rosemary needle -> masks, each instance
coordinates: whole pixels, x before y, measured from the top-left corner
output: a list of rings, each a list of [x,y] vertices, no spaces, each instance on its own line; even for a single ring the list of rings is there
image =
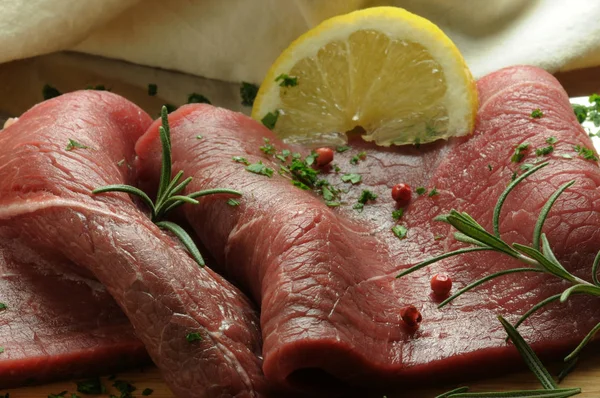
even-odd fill
[[[177,237],[199,265],[203,267],[205,263],[195,243],[186,231],[177,224],[163,219],[169,212],[185,203],[194,204],[200,203],[194,198],[215,194],[223,194],[241,196],[240,192],[230,189],[211,189],[198,191],[185,195],[178,194],[192,181],[192,177],[183,179],[183,171],[179,171],[171,180],[172,170],[171,145],[167,108],[163,106],[161,110],[161,124],[159,131],[162,149],[162,158],[161,171],[157,196],[154,203],[148,195],[138,188],[128,185],[118,184],[105,186],[97,188],[91,191],[95,194],[110,192],[123,192],[138,196],[148,207],[151,211],[151,219],[158,227],[169,231]]]

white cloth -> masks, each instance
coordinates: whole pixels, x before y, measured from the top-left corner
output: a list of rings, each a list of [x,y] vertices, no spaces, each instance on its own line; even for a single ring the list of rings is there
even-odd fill
[[[476,77],[508,65],[521,64],[538,65],[552,72],[596,65],[600,65],[600,1],[593,0],[246,0],[0,0],[0,62],[68,49],[229,81],[248,81],[259,83],[273,61],[296,37],[326,18],[361,8],[380,5],[396,5],[427,18],[440,26],[458,46]]]

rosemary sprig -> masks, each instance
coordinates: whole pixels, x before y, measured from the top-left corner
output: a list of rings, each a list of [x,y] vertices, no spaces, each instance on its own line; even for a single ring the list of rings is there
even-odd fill
[[[575,183],[574,179],[563,185],[552,194],[542,209],[535,226],[531,246],[522,245],[517,243],[509,244],[500,238],[499,221],[502,206],[510,193],[521,181],[549,164],[545,162],[530,169],[510,183],[498,199],[493,212],[493,234],[487,231],[467,213],[451,210],[449,214],[438,216],[436,220],[448,223],[458,230],[454,235],[455,239],[473,246],[447,253],[424,261],[400,273],[397,277],[402,277],[443,259],[453,256],[476,251],[494,251],[513,257],[529,266],[525,268],[518,268],[501,271],[484,277],[470,284],[439,304],[439,308],[443,307],[468,291],[482,284],[498,277],[517,272],[540,272],[549,274],[569,282],[571,286],[565,289],[562,293],[547,298],[535,305],[522,316],[515,325],[516,328],[538,310],[555,301],[565,302],[574,294],[585,294],[600,297],[600,285],[598,275],[600,260],[600,251],[597,255],[592,266],[592,283],[571,274],[558,260],[551,249],[548,239],[542,231],[544,223],[552,207],[560,195]],[[583,348],[600,330],[600,322],[588,334],[579,345],[565,360],[570,363],[577,357]]]
[[[159,228],[167,230],[174,234],[182,243],[198,264],[203,267],[205,263],[197,247],[187,232],[175,223],[162,220],[169,212],[185,203],[196,204],[200,203],[194,198],[214,194],[225,194],[241,196],[240,192],[230,189],[211,189],[198,191],[185,195],[178,194],[192,181],[192,177],[188,177],[182,180],[183,171],[179,171],[171,180],[172,170],[171,143],[167,109],[164,105],[161,110],[161,124],[159,132],[162,148],[162,163],[158,191],[155,203],[151,200],[149,196],[140,189],[133,186],[121,184],[109,185],[97,188],[91,191],[95,194],[110,192],[123,192],[138,196],[147,205],[151,212],[151,219]]]
[[[500,398],[504,397],[508,398],[531,397],[560,398],[570,397],[581,393],[580,388],[571,388],[559,389],[556,383],[548,371],[534,352],[515,328],[501,316],[497,316],[499,320],[507,333],[508,337],[513,343],[527,365],[542,385],[543,389],[507,391],[501,392],[486,392],[468,393],[468,387],[461,387],[447,392],[436,397],[437,398],[467,398],[472,397],[487,398]]]

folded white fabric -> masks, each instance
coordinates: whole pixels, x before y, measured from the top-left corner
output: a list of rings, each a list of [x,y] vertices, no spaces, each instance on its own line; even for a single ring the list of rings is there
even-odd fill
[[[260,83],[269,66],[283,49],[303,32],[329,17],[361,8],[380,5],[399,6],[431,20],[442,28],[459,46],[476,78],[507,65],[522,64],[538,65],[552,72],[600,64],[600,1],[579,0],[315,0],[16,0],[3,0],[0,4],[0,62],[68,49],[229,81],[248,81]]]

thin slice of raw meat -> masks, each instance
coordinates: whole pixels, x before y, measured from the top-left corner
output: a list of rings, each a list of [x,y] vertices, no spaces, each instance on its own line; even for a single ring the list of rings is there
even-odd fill
[[[468,212],[489,230],[494,203],[520,165],[510,161],[516,145],[526,141],[531,144],[523,163],[535,161],[535,149],[547,146],[546,140],[552,135],[558,140],[552,153],[542,158],[551,164],[518,186],[504,206],[500,228],[504,240],[530,244],[534,224],[545,201],[562,183],[576,178],[577,184],[564,193],[550,213],[544,229],[559,259],[574,273],[589,280],[592,261],[600,246],[600,171],[597,163],[579,158],[572,148],[577,144],[592,147],[590,139],[576,121],[564,91],[552,76],[534,67],[513,67],[491,74],[478,82],[481,104],[476,134],[469,138],[415,148],[376,148],[351,138],[352,150],[334,155],[341,172],[330,171],[324,176],[336,186],[350,191],[342,197],[347,204],[329,209],[321,198],[293,186],[287,178],[277,173],[282,162],[260,151],[264,136],[280,150],[287,148],[270,131],[245,116],[206,105],[189,105],[171,115],[174,168],[194,177],[190,190],[221,186],[234,187],[244,193],[239,206],[229,206],[216,198],[202,198],[200,205],[183,209],[198,236],[223,268],[260,303],[265,377],[278,386],[307,391],[341,391],[348,385],[374,386],[381,382],[413,383],[433,377],[438,379],[498,368],[519,358],[515,349],[505,342],[505,334],[496,317],[499,313],[513,320],[542,299],[569,286],[555,278],[539,274],[518,274],[499,279],[463,296],[441,311],[435,308],[440,301],[431,295],[430,277],[439,271],[450,273],[456,289],[493,272],[522,265],[498,253],[479,252],[449,259],[402,279],[394,278],[400,271],[423,260],[462,246],[454,240],[449,226],[432,220],[454,208]],[[567,305],[555,305],[532,318],[519,329],[536,348],[548,355],[559,355],[579,341],[600,319],[600,302],[581,296],[572,298]],[[391,197],[391,186],[401,182],[437,190],[438,194],[415,196],[399,223],[409,228],[406,239],[399,239],[392,233],[394,202]],[[150,183],[160,167],[156,123],[137,143],[140,177]],[[424,318],[417,332],[404,327],[399,310],[408,303],[418,306]],[[242,156],[252,163],[260,161],[275,170],[272,178],[247,172],[244,164],[232,161],[232,156]],[[351,208],[364,188],[380,195],[360,212]],[[339,180],[343,173],[360,173],[363,182],[355,187]],[[367,156],[355,165],[349,161],[362,150]],[[532,119],[531,112],[540,107],[544,117]]]
[[[0,204],[0,236],[7,240],[16,240],[43,254],[45,258],[67,260],[92,273],[106,288],[128,317],[139,337],[175,394],[182,397],[258,396],[263,389],[260,353],[260,339],[255,311],[243,294],[208,268],[201,269],[179,245],[156,227],[135,205],[127,194],[118,193],[93,195],[92,190],[97,187],[117,183],[132,183],[133,144],[148,116],[123,98],[107,92],[86,91],[64,95],[36,106],[0,135]],[[187,338],[198,333],[201,339]],[[8,348],[4,355],[13,355]]]

